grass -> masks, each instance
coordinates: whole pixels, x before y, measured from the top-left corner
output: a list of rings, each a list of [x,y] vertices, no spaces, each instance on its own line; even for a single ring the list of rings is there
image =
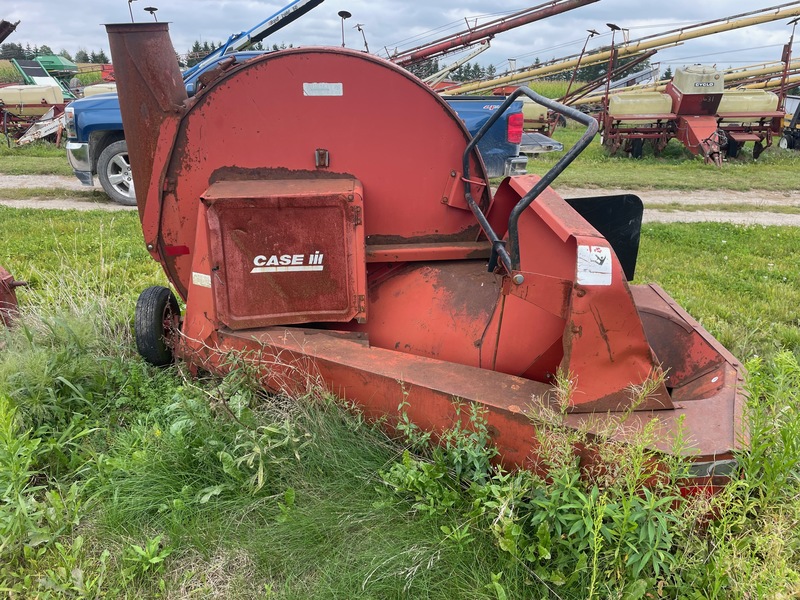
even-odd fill
[[[111,295],[118,301],[124,300],[128,309],[132,308],[139,290],[149,285],[164,284],[165,280],[160,268],[149,256],[142,241],[140,225],[136,214],[127,212],[107,213],[91,211],[43,211],[34,209],[13,209],[0,207],[0,230],[4,240],[0,244],[0,264],[14,273],[17,278],[29,281],[34,290],[45,285],[46,278],[60,271],[63,265],[69,265],[73,273],[93,275],[96,288],[88,291],[104,296]]]
[[[658,282],[690,313],[738,357],[745,360],[757,355],[770,357],[782,350],[789,350],[800,356],[800,330],[795,308],[800,300],[800,266],[800,229],[792,227],[743,226],[719,223],[650,225],[643,226],[637,281]]]
[[[568,81],[534,81],[529,84],[529,87],[534,91],[548,98],[557,99],[561,97],[566,93],[568,85]],[[577,82],[573,84],[573,90],[581,86],[582,82]]]
[[[65,175],[72,176],[73,172],[67,160],[65,149],[57,147],[53,144],[48,142],[37,142],[22,146],[8,146],[5,136],[0,135],[0,174],[13,175]]]
[[[766,205],[737,203],[723,204],[686,204],[678,202],[672,202],[661,204],[650,204],[646,208],[651,211],[674,212],[674,211],[687,212],[710,211],[736,213],[749,212],[763,212],[785,214],[800,214],[800,207],[796,206]]]
[[[303,399],[264,395],[241,367],[226,379],[193,379],[179,367],[155,370],[137,358],[130,330],[138,291],[167,281],[145,250],[137,214],[0,208],[0,264],[32,285],[19,291],[23,323],[13,331],[0,330],[0,589],[13,598],[406,598],[506,600],[512,598],[793,598],[800,590],[800,332],[796,309],[800,301],[800,229],[704,223],[644,226],[636,282],[657,282],[748,366],[750,451],[740,456],[741,476],[716,498],[681,501],[666,487],[649,496],[640,483],[651,474],[640,446],[604,449],[612,477],[582,481],[569,446],[576,440],[563,430],[545,440],[553,477],[546,482],[529,473],[505,474],[489,469],[486,425],[471,419],[472,429],[450,437],[447,452],[432,450],[412,431],[395,440],[320,390]],[[649,159],[634,162],[597,157],[594,146],[583,160],[613,166],[617,179],[638,171]],[[36,164],[62,153],[42,144],[14,155]],[[466,477],[453,464],[483,464],[482,469]],[[692,161],[674,156],[675,168],[691,175]],[[0,152],[0,172],[5,173],[11,153]]]
[[[800,462],[800,342],[797,319],[800,233],[794,228],[701,224],[647,225],[643,231],[637,281],[657,281],[740,358],[749,360],[752,451],[741,457],[743,475],[716,499],[646,509],[637,481],[647,470],[610,483],[577,482],[578,470],[570,460],[558,466],[552,481],[486,472],[472,483],[458,480],[445,454],[428,453],[410,436],[407,441],[424,454],[403,456],[404,447],[324,394],[295,399],[264,396],[241,368],[229,379],[194,381],[178,368],[157,371],[137,359],[129,328],[138,289],[165,282],[159,267],[146,255],[136,214],[68,211],[48,212],[0,208],[0,263],[32,285],[20,291],[24,327],[0,334],[0,489],[19,491],[0,502],[0,539],[0,586],[14,597],[323,598],[643,598],[646,594],[674,598],[743,598],[790,597],[797,592],[800,540],[797,467]],[[474,458],[483,452],[480,440],[453,437],[454,448]],[[637,530],[648,527],[659,553],[648,558]],[[644,465],[634,449],[615,461],[629,467]],[[559,522],[580,523],[590,515],[589,525],[571,526],[569,536],[550,529]],[[626,539],[637,540],[624,556],[616,550]],[[570,456],[551,439],[553,457]],[[669,529],[656,526],[660,519],[669,519]],[[263,484],[255,477],[264,468]]]
[[[13,67],[10,61],[6,60],[0,60],[0,83],[22,83],[22,78],[18,71]]]
[[[677,140],[671,140],[661,157],[654,157],[647,147],[643,159],[635,160],[622,155],[608,156],[597,136],[588,148],[573,162],[573,166],[561,175],[557,181],[560,186],[630,189],[719,190],[747,191],[752,190],[793,191],[797,189],[795,178],[790,175],[800,169],[800,151],[783,151],[775,147],[767,149],[757,161],[752,159],[752,143],[746,146],[739,158],[725,162],[721,168],[704,163],[702,159],[691,155]],[[529,161],[528,172],[543,175],[564,153],[547,153]],[[566,151],[576,143],[583,131],[578,125],[557,129],[553,137],[564,144]]]

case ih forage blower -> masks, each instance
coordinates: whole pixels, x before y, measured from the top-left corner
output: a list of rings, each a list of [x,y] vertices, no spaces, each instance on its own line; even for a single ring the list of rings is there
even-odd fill
[[[588,125],[582,140],[545,177],[523,176],[503,180],[493,197],[475,143],[455,114],[434,92],[409,73],[369,54],[337,48],[289,49],[244,62],[221,64],[192,99],[187,98],[165,23],[107,25],[136,187],[145,243],[187,305],[183,318],[168,288],[145,289],[136,305],[135,332],[140,353],[155,365],[170,362],[173,353],[196,367],[221,372],[231,367],[225,356],[235,350],[263,362],[264,384],[287,383],[299,390],[308,379],[292,375],[308,368],[330,390],[361,405],[368,416],[392,415],[404,398],[410,419],[434,433],[454,425],[459,400],[482,406],[504,465],[533,465],[538,416],[553,398],[554,373],[567,373],[576,386],[569,400],[567,425],[600,430],[611,419],[630,412],[628,430],[656,420],[662,434],[652,449],[669,453],[678,426],[690,440],[698,478],[714,481],[741,441],[741,367],[732,356],[656,285],[630,286],[638,248],[642,203],[634,196],[564,201],[547,186],[591,140],[597,128],[593,119],[522,90],[526,94]],[[635,404],[631,390],[661,372],[666,375],[645,400]]]

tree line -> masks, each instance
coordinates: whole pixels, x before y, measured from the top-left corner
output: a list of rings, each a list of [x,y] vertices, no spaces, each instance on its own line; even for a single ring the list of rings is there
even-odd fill
[[[475,62],[461,65],[449,75],[448,80],[463,82],[491,79],[499,75],[494,65],[483,66]],[[575,77],[576,81],[588,82],[604,77],[607,71],[608,63],[602,63],[579,68]],[[410,66],[408,70],[415,74],[419,78],[423,79],[437,72],[443,67],[437,59],[429,59]],[[569,81],[573,74],[572,69],[542,77],[543,80],[560,81]],[[637,73],[651,67],[649,61],[644,61],[631,67],[627,74]],[[534,70],[543,64],[537,57],[533,63],[525,68]],[[632,59],[619,59],[618,67],[630,63]],[[671,71],[667,74],[671,77]]]
[[[24,46],[14,42],[0,45],[0,59],[20,59],[31,60],[38,56],[56,54],[47,44],[32,47],[29,43]],[[464,82],[495,78],[498,74],[495,65],[484,66],[476,62],[472,63],[468,62],[454,70],[448,78],[454,81]],[[223,42],[195,41],[185,55],[177,55],[181,67],[191,67],[198,63],[207,55],[223,45]],[[66,50],[62,49],[58,55],[77,63],[87,63],[102,64],[109,63],[110,59],[102,49],[90,52],[82,48],[73,56]],[[603,63],[580,68],[576,75],[576,81],[592,81],[606,75],[607,63]],[[420,78],[425,78],[439,71],[442,67],[438,59],[429,59],[411,66],[409,70]],[[572,70],[543,77],[547,80],[569,80],[572,76]],[[649,61],[644,61],[630,69],[630,73],[639,72],[650,67]],[[275,51],[292,47],[292,44],[272,44],[271,49]],[[248,49],[254,50],[267,50],[260,41]],[[529,68],[536,68],[543,63],[537,58]],[[670,78],[672,74],[669,68],[662,78]],[[623,65],[633,59],[620,59],[619,64]]]
[[[5,60],[15,59],[32,60],[38,56],[56,54],[49,45],[44,44],[40,46],[33,46],[29,43],[25,45],[11,42],[0,45],[0,59]],[[191,67],[198,63],[207,55],[223,45],[223,42],[212,42],[195,40],[193,44],[186,54],[182,55],[176,53],[181,67]],[[111,62],[107,54],[101,49],[97,51],[91,51],[81,48],[73,55],[63,48],[58,55],[76,63],[83,63],[106,64]],[[271,49],[275,51],[293,47],[293,44],[272,44]],[[247,49],[251,50],[267,50],[263,43],[258,42]]]
[[[51,55],[56,54],[48,45],[44,44],[40,46],[32,46],[28,43],[24,47],[20,44],[11,42],[0,45],[0,59],[8,60],[12,59],[33,60],[36,56]],[[80,49],[75,53],[74,57],[66,50],[62,49],[57,55],[65,58],[76,63],[88,63],[103,64],[111,62],[103,50],[89,52],[84,49]]]

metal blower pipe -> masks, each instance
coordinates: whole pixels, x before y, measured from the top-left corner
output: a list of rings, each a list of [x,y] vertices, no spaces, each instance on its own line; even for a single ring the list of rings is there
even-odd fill
[[[183,105],[188,97],[169,33],[168,23],[157,22],[105,24],[118,88],[118,94],[140,217],[144,215],[144,208],[151,183],[154,158],[158,141],[158,135],[166,121],[179,118],[183,111]]]

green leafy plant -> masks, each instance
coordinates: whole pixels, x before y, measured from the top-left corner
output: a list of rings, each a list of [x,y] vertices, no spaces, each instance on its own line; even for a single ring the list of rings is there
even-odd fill
[[[162,573],[164,569],[164,562],[172,552],[172,548],[162,542],[162,535],[158,535],[148,540],[147,540],[143,546],[132,544],[125,549],[124,556],[124,560],[127,565],[125,572],[126,576],[132,579],[148,577],[151,573]]]
[[[36,497],[46,489],[42,483],[35,483],[37,451],[41,440],[31,436],[31,431],[20,431],[17,423],[16,412],[8,398],[0,394],[0,557],[15,557],[23,546],[35,546],[47,540],[49,532],[43,527],[45,508]]]

